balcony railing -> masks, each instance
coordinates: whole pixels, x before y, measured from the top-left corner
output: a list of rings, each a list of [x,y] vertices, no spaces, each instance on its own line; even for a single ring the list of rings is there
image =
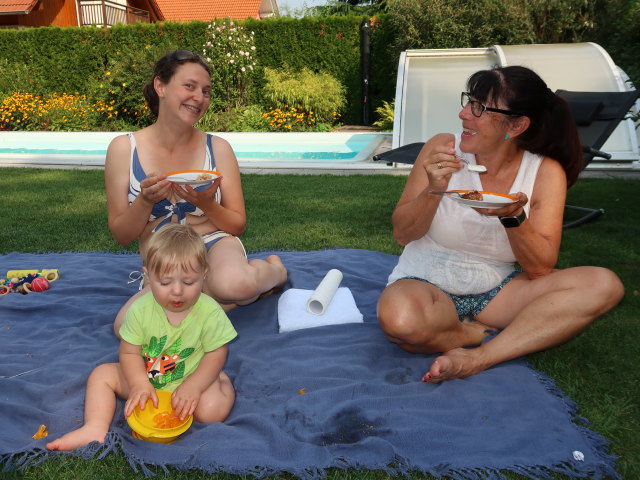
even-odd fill
[[[149,23],[150,21],[149,12],[147,11],[119,4],[115,2],[107,0],[77,0],[80,26],[94,25],[101,26],[110,26],[118,24],[134,24],[138,22]]]

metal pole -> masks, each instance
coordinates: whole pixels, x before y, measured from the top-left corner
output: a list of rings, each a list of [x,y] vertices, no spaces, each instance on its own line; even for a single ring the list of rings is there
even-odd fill
[[[370,80],[370,36],[371,28],[370,19],[365,19],[361,25],[361,63],[362,85],[362,98],[363,106],[362,117],[364,125],[370,125],[371,109],[369,94]]]

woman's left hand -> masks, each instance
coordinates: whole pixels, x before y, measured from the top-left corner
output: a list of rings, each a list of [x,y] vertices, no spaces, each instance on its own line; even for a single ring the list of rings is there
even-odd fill
[[[474,209],[483,215],[490,216],[496,216],[501,217],[516,216],[522,212],[522,208],[528,203],[528,199],[527,195],[521,192],[510,194],[518,199],[513,203],[500,208],[490,209]]]
[[[203,190],[195,190],[189,184],[184,187],[176,184],[173,184],[174,193],[182,199],[203,210],[203,206],[211,202],[215,202],[214,197],[216,191],[220,185],[222,177],[218,176],[209,187]]]

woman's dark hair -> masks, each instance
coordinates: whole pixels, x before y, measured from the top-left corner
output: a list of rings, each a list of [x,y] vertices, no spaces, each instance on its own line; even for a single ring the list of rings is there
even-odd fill
[[[500,99],[507,109],[525,114],[531,120],[528,129],[516,138],[519,148],[555,159],[561,164],[566,173],[568,186],[573,185],[584,166],[584,160],[581,143],[572,113],[566,101],[550,90],[545,82],[531,69],[521,66],[506,66],[477,72],[470,77],[467,83],[468,93],[482,103],[492,103],[497,105]]]
[[[155,65],[152,79],[143,88],[143,94],[146,101],[147,105],[154,116],[158,117],[159,99],[154,87],[154,80],[157,76],[163,83],[168,83],[174,75],[178,67],[186,63],[195,63],[203,67],[211,77],[211,71],[209,66],[201,56],[188,50],[175,50],[165,55],[157,61]]]

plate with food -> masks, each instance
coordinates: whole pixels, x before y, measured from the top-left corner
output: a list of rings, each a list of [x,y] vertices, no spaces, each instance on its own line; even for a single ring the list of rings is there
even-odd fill
[[[517,201],[517,198],[511,195],[484,191],[472,190],[451,190],[446,192],[446,195],[451,199],[461,204],[475,208],[499,208],[513,203]]]
[[[170,181],[179,185],[188,185],[195,187],[210,184],[221,175],[218,172],[210,170],[185,170],[183,171],[179,171],[168,173],[166,178]]]

